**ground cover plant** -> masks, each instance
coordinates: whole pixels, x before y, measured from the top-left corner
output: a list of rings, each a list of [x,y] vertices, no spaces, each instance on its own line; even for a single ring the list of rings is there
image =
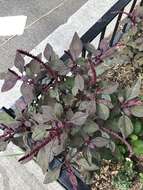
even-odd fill
[[[26,150],[25,155],[20,158],[19,162],[23,164],[33,159],[39,164],[45,175],[44,183],[49,183],[59,178],[61,170],[66,167],[74,190],[77,190],[77,181],[75,176],[73,167],[78,169],[86,184],[92,184],[95,177],[95,173],[99,173],[103,160],[111,160],[116,163],[123,161],[127,157],[134,161],[137,167],[140,157],[143,153],[143,127],[142,123],[143,115],[142,86],[142,74],[143,48],[142,43],[143,38],[142,21],[143,16],[139,8],[137,19],[131,31],[124,36],[120,44],[116,44],[114,47],[110,48],[107,42],[103,40],[100,45],[100,49],[96,50],[90,43],[85,46],[88,53],[85,58],[81,56],[83,45],[77,33],[73,37],[68,51],[65,51],[69,58],[66,62],[63,62],[54,51],[50,44],[47,44],[43,52],[37,56],[35,56],[23,50],[17,50],[14,64],[18,71],[8,69],[1,91],[5,92],[13,88],[18,80],[22,82],[21,89],[22,97],[15,102],[15,118],[12,118],[4,112],[0,112],[0,127],[2,131],[0,138],[0,146],[1,152],[5,150],[9,142],[16,140],[20,143],[17,139],[20,137]],[[120,79],[109,71],[110,66],[109,62],[113,63],[112,68],[116,68],[115,64],[120,65],[116,61],[129,64],[135,64],[135,78],[129,84],[124,82],[122,76]],[[60,165],[51,169],[50,164],[55,157],[59,157],[63,160]],[[31,58],[31,60],[26,66],[23,55]],[[47,60],[43,63],[43,57]],[[114,179],[117,183],[118,177]],[[130,188],[130,177],[128,185]],[[140,171],[140,180],[142,175]]]

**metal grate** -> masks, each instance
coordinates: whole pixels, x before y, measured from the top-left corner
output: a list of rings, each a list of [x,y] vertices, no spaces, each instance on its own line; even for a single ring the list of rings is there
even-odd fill
[[[129,13],[132,13],[136,5],[138,0],[120,0],[110,8],[95,24],[81,37],[81,39],[84,45],[85,44],[91,42],[100,34],[101,34],[100,39],[98,44],[98,48],[99,47],[101,40],[104,39],[105,34],[107,27],[115,17],[118,17],[116,22],[115,26],[111,35],[111,39],[109,43],[111,47],[114,45],[115,36],[116,36],[118,29],[119,26],[122,18],[123,12],[126,7],[129,3],[132,3],[131,7],[129,11]],[[60,58],[64,61],[65,61],[69,58],[67,54],[65,54]],[[125,32],[128,25],[127,23],[126,23],[123,28],[122,32],[124,33]],[[83,51],[82,55],[85,56],[86,53],[84,48]],[[141,0],[140,5],[141,6],[143,6],[143,0]]]

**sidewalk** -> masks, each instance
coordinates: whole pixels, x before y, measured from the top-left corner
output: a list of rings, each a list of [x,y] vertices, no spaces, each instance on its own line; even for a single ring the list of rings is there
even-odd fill
[[[24,0],[9,0],[5,1],[0,1],[0,16],[10,16],[23,15],[27,16],[27,23],[25,31],[23,35],[21,36],[16,36],[11,39],[11,35],[10,37],[0,37],[0,58],[1,56],[0,63],[0,72],[6,71],[8,67],[12,67],[13,65],[13,61],[16,50],[16,49],[21,48],[30,51],[42,41],[50,34],[59,26],[65,23],[69,18],[75,12],[85,3],[88,1],[86,0],[76,0],[78,1],[72,0],[41,0],[43,1],[36,0],[32,0],[28,1]]]

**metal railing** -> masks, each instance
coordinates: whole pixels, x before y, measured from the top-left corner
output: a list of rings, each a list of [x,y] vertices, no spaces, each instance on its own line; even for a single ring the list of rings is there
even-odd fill
[[[100,33],[100,39],[98,43],[98,48],[100,45],[100,43],[102,39],[104,39],[107,27],[111,22],[111,21],[117,17],[118,17],[115,25],[111,34],[111,38],[109,42],[109,45],[112,47],[114,45],[114,41],[120,24],[123,15],[124,9],[130,4],[128,3],[133,3],[132,4],[128,13],[132,13],[138,1],[139,0],[120,0],[112,6],[95,24],[81,37],[81,39],[83,43],[84,44],[92,42]],[[60,58],[64,61],[65,61],[69,58],[67,54],[65,54]],[[127,23],[125,23],[122,30],[123,34],[125,32],[127,27]],[[83,51],[83,56],[85,56],[86,52],[84,48]],[[143,0],[141,0],[140,5],[141,6],[143,6]]]

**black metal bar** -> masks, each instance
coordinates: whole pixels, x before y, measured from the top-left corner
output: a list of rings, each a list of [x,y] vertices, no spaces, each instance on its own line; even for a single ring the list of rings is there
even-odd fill
[[[58,180],[59,183],[67,190],[72,190],[73,188],[71,182],[69,178],[68,172],[66,168],[67,167],[62,167],[59,179]],[[77,190],[91,190],[91,189],[88,185],[83,182],[78,171],[74,168],[73,169],[74,173],[76,178],[77,178],[78,185]],[[50,169],[53,169],[60,166],[62,163],[63,165],[63,159],[61,158],[55,157],[55,158],[49,165]]]
[[[106,26],[101,33],[100,40],[99,39],[98,49],[100,49],[100,44],[101,42],[104,38],[106,30]]]
[[[143,0],[142,0],[140,4],[140,6],[143,6]]]
[[[2,110],[8,114],[8,115],[14,119],[15,119],[16,115],[15,117],[15,111],[14,113],[13,109],[10,108],[8,109],[4,107],[2,107]]]
[[[109,46],[110,45],[112,48],[116,34],[117,33],[120,22],[121,19],[123,14],[124,8],[120,10],[122,11],[119,13],[118,18],[114,29],[110,42]]]
[[[101,32],[102,32],[105,27],[118,15],[120,10],[121,10],[129,4],[132,0],[119,0],[116,4],[112,6],[110,10],[101,17],[101,19],[100,19],[85,33],[81,38],[81,40],[84,42],[82,43],[87,43],[93,41],[94,38]]]
[[[137,3],[137,0],[134,0],[129,13],[133,13],[132,12],[134,9]]]
[[[82,57],[84,57],[85,59],[86,54],[86,50],[87,49],[83,48],[82,53]]]
[[[134,0],[133,2],[130,10],[129,13],[132,13],[134,9],[137,2],[137,0]],[[125,23],[125,24],[122,31],[124,32],[122,33],[126,32],[126,29],[128,25],[128,23]],[[128,17],[129,19],[129,16]]]
[[[82,42],[85,44],[94,40],[104,29],[119,13],[120,9],[121,10],[129,4],[132,0],[120,0],[110,8],[108,12],[103,15],[89,30],[81,37]],[[69,58],[68,55],[64,54],[61,58],[61,60],[65,61]]]

